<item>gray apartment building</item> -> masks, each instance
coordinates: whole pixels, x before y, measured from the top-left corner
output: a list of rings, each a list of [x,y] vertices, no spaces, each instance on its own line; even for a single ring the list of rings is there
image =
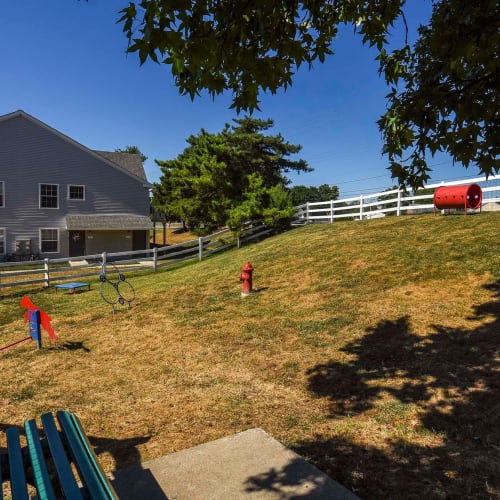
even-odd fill
[[[0,117],[0,260],[33,255],[42,258],[72,257],[107,252],[122,252],[149,248],[149,231],[153,226],[149,216],[151,184],[147,181],[140,155],[113,152],[95,151],[88,148],[23,111],[20,110]]]

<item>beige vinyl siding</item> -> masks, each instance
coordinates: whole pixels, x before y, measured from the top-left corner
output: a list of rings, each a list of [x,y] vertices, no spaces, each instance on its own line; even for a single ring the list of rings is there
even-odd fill
[[[133,240],[132,235],[132,231],[86,231],[86,253],[91,254],[101,253],[103,248],[107,248],[106,252],[121,252],[132,251],[132,244]]]

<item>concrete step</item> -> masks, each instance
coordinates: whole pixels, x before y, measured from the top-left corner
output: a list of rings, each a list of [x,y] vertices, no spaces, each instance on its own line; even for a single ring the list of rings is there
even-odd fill
[[[261,429],[251,429],[235,435],[200,445],[117,471],[113,475],[112,482],[121,500],[143,499],[154,500],[164,499],[173,500],[270,500],[323,499],[354,500],[358,497],[292,451],[284,446]]]

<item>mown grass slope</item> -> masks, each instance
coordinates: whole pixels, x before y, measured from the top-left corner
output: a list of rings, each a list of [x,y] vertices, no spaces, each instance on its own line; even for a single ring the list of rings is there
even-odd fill
[[[38,352],[30,341],[0,353],[2,380],[0,387],[0,425],[19,424],[43,412],[65,408],[77,413],[108,471],[258,426],[299,453],[363,498],[488,498],[500,495],[500,432],[498,427],[500,379],[500,293],[499,214],[492,213],[469,216],[413,216],[298,228],[260,243],[157,274],[125,273],[138,292],[131,309],[123,308],[112,314],[110,306],[101,301],[95,280],[92,291],[73,295],[40,290],[29,294],[34,303],[49,313],[60,339],[57,345]],[[19,296],[7,295],[0,303],[0,346],[25,335]],[[238,275],[246,260],[254,265],[254,293],[243,300]]]

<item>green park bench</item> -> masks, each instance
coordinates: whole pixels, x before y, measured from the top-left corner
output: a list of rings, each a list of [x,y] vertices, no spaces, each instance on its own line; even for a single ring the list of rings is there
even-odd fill
[[[41,434],[34,419],[25,422],[24,427],[27,445],[22,448],[19,429],[15,426],[6,428],[7,452],[0,454],[0,500],[4,499],[3,486],[4,481],[10,481],[12,500],[30,499],[28,485],[33,485],[36,490],[37,498],[41,500],[62,498],[73,499],[118,499],[117,495],[98,462],[78,419],[75,415],[66,411],[57,411],[58,428],[53,413],[42,414],[43,433]]]

